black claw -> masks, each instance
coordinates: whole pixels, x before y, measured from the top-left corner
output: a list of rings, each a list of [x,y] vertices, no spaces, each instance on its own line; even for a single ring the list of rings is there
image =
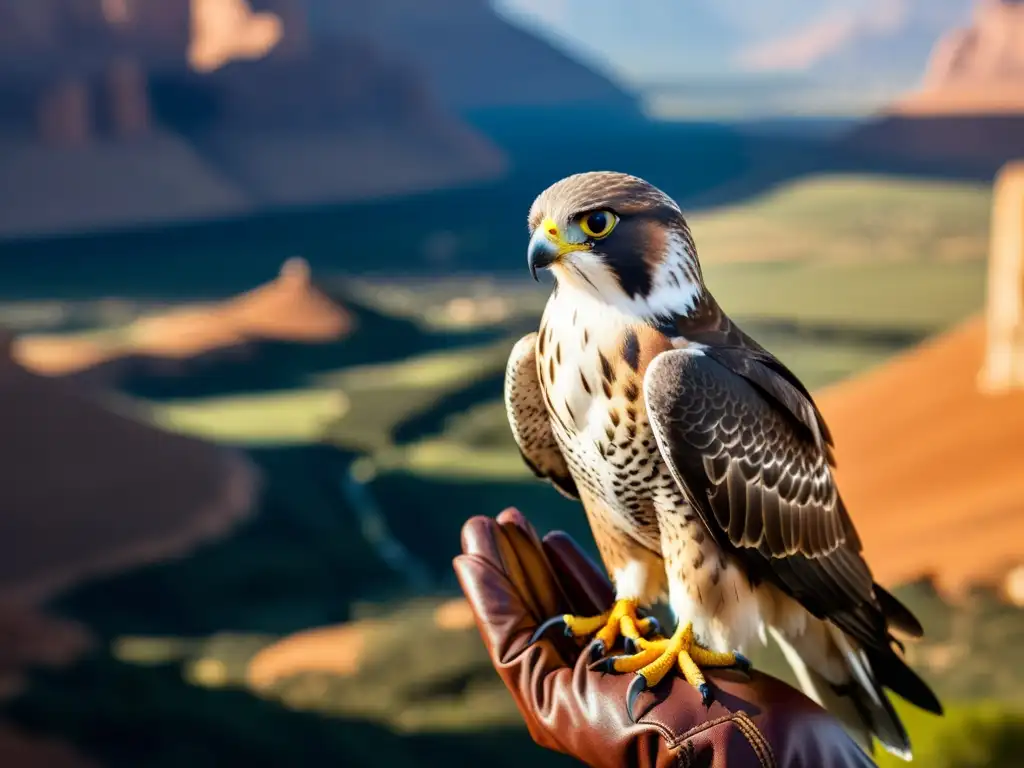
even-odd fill
[[[550,629],[558,625],[564,625],[564,633],[568,636],[572,636],[571,631],[563,616],[555,616],[542,623],[535,631],[531,637],[529,643],[531,645],[537,642]]]
[[[649,622],[649,630],[643,635],[646,637],[652,635],[660,635],[662,632],[662,627],[656,617],[652,616],[644,616],[643,618]]]
[[[590,661],[592,664],[601,660],[606,650],[604,642],[600,640],[594,640],[589,647]]]
[[[614,666],[615,661],[626,657],[622,656],[609,656],[600,659],[590,667],[591,669],[606,673],[616,673]]]
[[[703,706],[708,707],[710,706],[714,699],[710,686],[706,682],[698,685],[698,690],[701,694]]]
[[[633,712],[635,704],[641,692],[647,688],[647,681],[643,674],[637,673],[630,685],[627,691],[627,697],[626,705],[627,715],[631,723],[637,722]]]
[[[741,654],[734,652],[735,660],[734,668],[745,674],[749,674],[752,667],[751,661]]]
[[[626,655],[635,655],[639,650],[634,640],[629,637],[624,637],[624,649]]]

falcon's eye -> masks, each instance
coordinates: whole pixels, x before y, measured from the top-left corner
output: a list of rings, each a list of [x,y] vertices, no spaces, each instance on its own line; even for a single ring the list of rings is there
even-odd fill
[[[588,237],[600,239],[606,237],[612,230],[615,226],[618,220],[617,216],[610,211],[604,210],[600,210],[584,214],[580,220],[580,226],[582,230]]]

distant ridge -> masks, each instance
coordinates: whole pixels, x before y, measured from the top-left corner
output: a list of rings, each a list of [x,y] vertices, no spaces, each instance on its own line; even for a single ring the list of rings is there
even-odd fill
[[[638,101],[633,94],[561,49],[499,16],[486,0],[309,0],[313,35],[326,41],[340,34],[361,36],[386,52],[400,53],[421,72],[444,106],[461,113],[520,108],[600,109],[639,115]]]
[[[196,45],[196,21],[204,0],[137,0],[130,4],[52,0],[0,0],[0,96],[7,108],[0,117],[0,167],[4,167],[4,183],[0,189],[0,240],[67,235],[244,216],[285,207],[327,205],[478,184],[500,177],[508,166],[502,151],[438,100],[428,77],[399,44],[382,46],[352,33],[311,40],[307,0],[263,0],[254,14],[247,0],[235,0],[230,12],[275,25],[273,44],[234,52]],[[463,57],[462,65],[471,69],[474,61]]]
[[[862,124],[836,143],[836,148],[850,156],[853,162],[870,167],[881,166],[912,172],[939,173],[943,175],[991,179],[1006,162],[1024,156],[1024,114],[961,115],[953,114],[919,115],[885,114]]]

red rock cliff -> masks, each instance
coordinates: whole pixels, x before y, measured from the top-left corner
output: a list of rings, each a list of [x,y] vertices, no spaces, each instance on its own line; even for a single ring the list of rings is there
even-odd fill
[[[989,114],[1024,113],[1024,3],[1019,0],[979,0],[975,9],[972,24],[966,28],[953,30],[940,40],[933,51],[922,89],[897,105],[896,111],[905,114]]]

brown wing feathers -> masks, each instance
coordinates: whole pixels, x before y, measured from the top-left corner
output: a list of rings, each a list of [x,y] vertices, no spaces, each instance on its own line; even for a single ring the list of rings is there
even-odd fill
[[[726,315],[712,296],[707,294],[692,314],[677,316],[659,328],[670,338],[686,338],[689,342],[704,345],[707,353],[718,359],[726,367],[744,377],[767,396],[774,399],[808,429],[825,452],[829,461],[834,465],[832,436],[809,391],[792,371],[745,332]]]
[[[742,351],[698,350],[690,348],[664,353],[650,366],[645,381],[646,404],[660,450],[692,504],[720,545],[737,555],[753,578],[775,583],[816,616],[828,619],[856,640],[890,672],[883,683],[920,706],[933,710],[940,706],[927,686],[893,654],[887,620],[891,615],[908,629],[921,629],[914,618],[888,592],[880,597],[860,550],[860,542],[830,474],[828,456],[806,420],[818,415],[794,401],[780,403],[771,393],[793,394],[794,390],[771,384],[771,368],[761,368],[753,382],[743,374],[759,368],[738,362]]]
[[[659,422],[659,445],[692,491],[704,491],[696,501],[717,522],[719,538],[725,538],[728,547],[757,551],[766,567],[777,558],[822,559],[834,556],[835,584],[828,584],[839,607],[871,600],[871,574],[853,547],[853,558],[836,553],[848,546],[852,528],[829,475],[827,463],[814,441],[803,439],[786,415],[759,396],[750,383],[705,355],[682,350],[665,354],[648,372],[648,409],[652,420]],[[790,588],[803,591],[798,579]],[[815,612],[820,615],[827,609],[821,604]]]

